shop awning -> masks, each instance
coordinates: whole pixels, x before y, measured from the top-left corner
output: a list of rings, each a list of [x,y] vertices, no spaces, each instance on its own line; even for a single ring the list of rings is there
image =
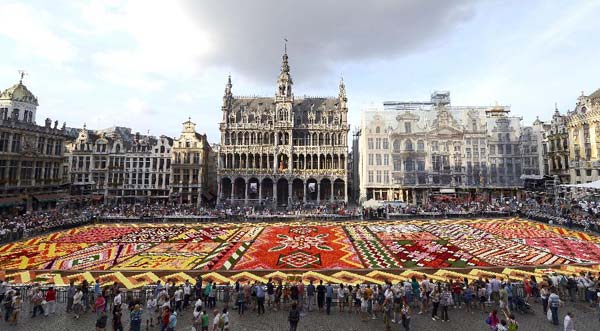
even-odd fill
[[[7,207],[17,205],[24,203],[24,201],[23,197],[7,197],[3,198],[0,198],[0,207]]]
[[[40,202],[46,202],[57,201],[65,198],[69,195],[62,193],[50,193],[48,194],[40,194],[34,195],[34,199],[35,199]]]

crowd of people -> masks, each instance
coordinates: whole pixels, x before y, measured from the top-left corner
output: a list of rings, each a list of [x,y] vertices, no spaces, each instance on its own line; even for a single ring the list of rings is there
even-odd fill
[[[88,223],[92,221],[87,209],[82,210],[76,209],[54,209],[16,215],[9,215],[0,217],[0,243],[22,239],[22,238],[47,232],[59,229],[74,227]]]
[[[304,316],[314,313],[326,314],[345,313],[357,315],[363,323],[371,323],[371,328],[390,330],[395,323],[406,331],[411,330],[411,320],[415,318],[428,318],[443,323],[466,314],[481,314],[481,325],[492,331],[514,331],[519,329],[518,316],[539,309],[547,319],[549,324],[562,325],[565,331],[573,331],[575,322],[573,303],[588,304],[600,312],[600,274],[582,273],[578,275],[550,274],[541,280],[531,277],[518,282],[494,277],[475,279],[450,279],[444,282],[432,280],[425,276],[396,283],[372,284],[334,284],[311,280],[254,282],[227,284],[217,284],[198,276],[193,283],[188,280],[177,285],[174,280],[164,284],[159,281],[136,296],[121,289],[117,284],[103,287],[98,280],[93,284],[72,282],[66,290],[66,313],[76,320],[85,314],[93,314],[96,331],[109,329],[138,331],[155,329],[174,331],[179,323],[191,324],[195,331],[206,330],[219,331],[232,329],[230,311],[236,310],[238,324],[242,322],[246,315],[252,313],[257,315],[283,313],[287,315],[290,330],[295,331]],[[6,324],[15,325],[23,321],[27,312],[32,319],[42,315],[48,317],[56,314],[57,292],[55,288],[35,286],[28,288],[18,288],[6,281],[0,283],[0,312]],[[559,321],[559,310],[569,306],[568,312]]]
[[[575,227],[587,231],[600,232],[600,204],[592,201],[556,199],[552,200],[536,199],[519,199],[515,197],[487,201],[434,200],[426,204],[390,203],[374,209],[342,204],[306,205],[284,210],[277,210],[269,208],[241,207],[224,206],[220,208],[175,204],[96,204],[75,208],[64,208],[31,212],[18,215],[7,215],[0,217],[0,243],[12,241],[50,231],[78,226],[100,219],[123,218],[137,219],[169,217],[204,217],[220,219],[229,219],[233,217],[323,217],[342,216],[366,219],[373,218],[392,218],[400,216],[463,215],[513,215],[518,214],[536,220],[571,228]]]

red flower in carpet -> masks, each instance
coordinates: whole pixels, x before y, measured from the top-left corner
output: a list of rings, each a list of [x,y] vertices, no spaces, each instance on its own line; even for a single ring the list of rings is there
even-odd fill
[[[296,249],[307,250],[313,247],[319,250],[326,251],[332,251],[333,249],[326,244],[325,240],[328,236],[327,232],[313,236],[300,235],[296,236],[290,236],[283,234],[277,234],[277,238],[280,239],[277,246],[271,248],[268,252],[273,252],[280,251],[287,248]]]

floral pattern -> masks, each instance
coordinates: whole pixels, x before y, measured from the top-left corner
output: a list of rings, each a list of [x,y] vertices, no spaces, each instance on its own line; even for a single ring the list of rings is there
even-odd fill
[[[577,263],[590,265],[600,263],[600,237],[590,234],[545,224],[515,218],[511,219],[491,219],[389,221],[371,222],[355,221],[348,223],[328,222],[251,223],[169,224],[98,224],[47,234],[0,246],[0,273],[27,270],[44,270],[48,272],[67,270],[95,271],[104,270],[138,271],[185,270],[217,271],[278,270],[341,270],[425,268],[473,268],[487,266],[507,267],[568,265]]]

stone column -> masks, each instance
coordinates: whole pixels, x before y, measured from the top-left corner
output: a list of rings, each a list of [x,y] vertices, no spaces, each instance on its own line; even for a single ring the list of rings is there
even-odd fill
[[[217,199],[218,203],[220,203],[222,199],[223,195],[222,190],[222,185],[221,180],[218,180],[217,187]]]
[[[277,182],[274,178],[273,185],[273,202],[276,207],[277,205],[277,197],[278,199],[277,192]]]
[[[244,201],[244,205],[248,205],[248,200],[249,184],[249,180],[246,180],[245,183],[245,190]]]
[[[347,204],[348,202],[348,196],[347,185],[347,181],[344,181],[344,200]]]
[[[307,182],[304,181],[303,184],[303,202],[305,205],[307,201],[306,190],[307,186]]]
[[[234,190],[235,180],[232,180],[231,185],[231,193],[230,197],[231,203],[232,205],[234,201]]]
[[[321,183],[319,182],[318,181],[316,185],[317,187],[317,204],[321,203],[320,202],[320,193]]]
[[[259,178],[258,189],[258,202],[260,206],[262,203],[262,182]],[[262,164],[262,160],[261,158],[261,162]]]
[[[329,199],[332,203],[334,200],[334,194],[335,196],[334,187],[334,181],[331,181],[331,182],[330,199]]]

